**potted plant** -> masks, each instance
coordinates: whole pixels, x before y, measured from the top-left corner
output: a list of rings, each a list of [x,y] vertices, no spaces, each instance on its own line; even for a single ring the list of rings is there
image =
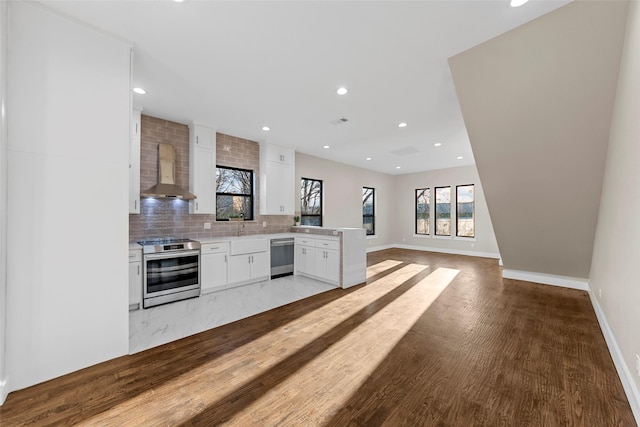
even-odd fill
[[[294,216],[293,218],[294,222],[295,227],[296,226],[300,226],[300,216]]]

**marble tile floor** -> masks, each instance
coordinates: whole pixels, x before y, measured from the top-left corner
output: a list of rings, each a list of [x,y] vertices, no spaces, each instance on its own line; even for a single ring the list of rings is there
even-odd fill
[[[294,275],[220,290],[204,294],[199,297],[150,308],[131,311],[129,315],[129,353],[132,354],[257,314],[336,288],[336,286],[302,276]]]

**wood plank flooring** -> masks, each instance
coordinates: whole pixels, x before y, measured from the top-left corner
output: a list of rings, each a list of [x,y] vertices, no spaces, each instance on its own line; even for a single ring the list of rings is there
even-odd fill
[[[150,350],[114,360],[10,394],[0,411],[0,426],[86,425],[91,426],[604,426],[632,426],[636,425],[586,292],[502,279],[497,260],[394,249],[368,254],[368,283],[346,290],[338,289]]]

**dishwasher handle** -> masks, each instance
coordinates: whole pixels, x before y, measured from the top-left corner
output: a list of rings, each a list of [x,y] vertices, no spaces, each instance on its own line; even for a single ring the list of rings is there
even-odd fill
[[[272,247],[279,246],[286,246],[293,245],[294,243],[294,239],[288,239],[282,238],[284,239],[272,239],[270,243]]]

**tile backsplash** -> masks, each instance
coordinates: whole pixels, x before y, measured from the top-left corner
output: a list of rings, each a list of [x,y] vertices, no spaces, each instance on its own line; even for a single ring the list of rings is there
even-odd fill
[[[259,146],[257,142],[217,133],[216,159],[217,165],[250,169],[254,171],[254,191],[256,195],[254,202],[255,220],[242,222],[215,221],[215,215],[190,215],[188,201],[174,199],[141,198],[140,214],[129,214],[129,242],[158,237],[168,237],[201,239],[236,236],[241,226],[244,235],[268,233],[289,232],[293,223],[292,216],[259,216],[259,199],[257,192],[259,185]],[[188,126],[162,119],[141,115],[141,172],[140,187],[142,191],[157,183],[157,160],[159,143],[168,143],[174,146],[176,153],[176,184],[189,189],[189,131]],[[211,223],[211,229],[204,230],[204,223]]]

